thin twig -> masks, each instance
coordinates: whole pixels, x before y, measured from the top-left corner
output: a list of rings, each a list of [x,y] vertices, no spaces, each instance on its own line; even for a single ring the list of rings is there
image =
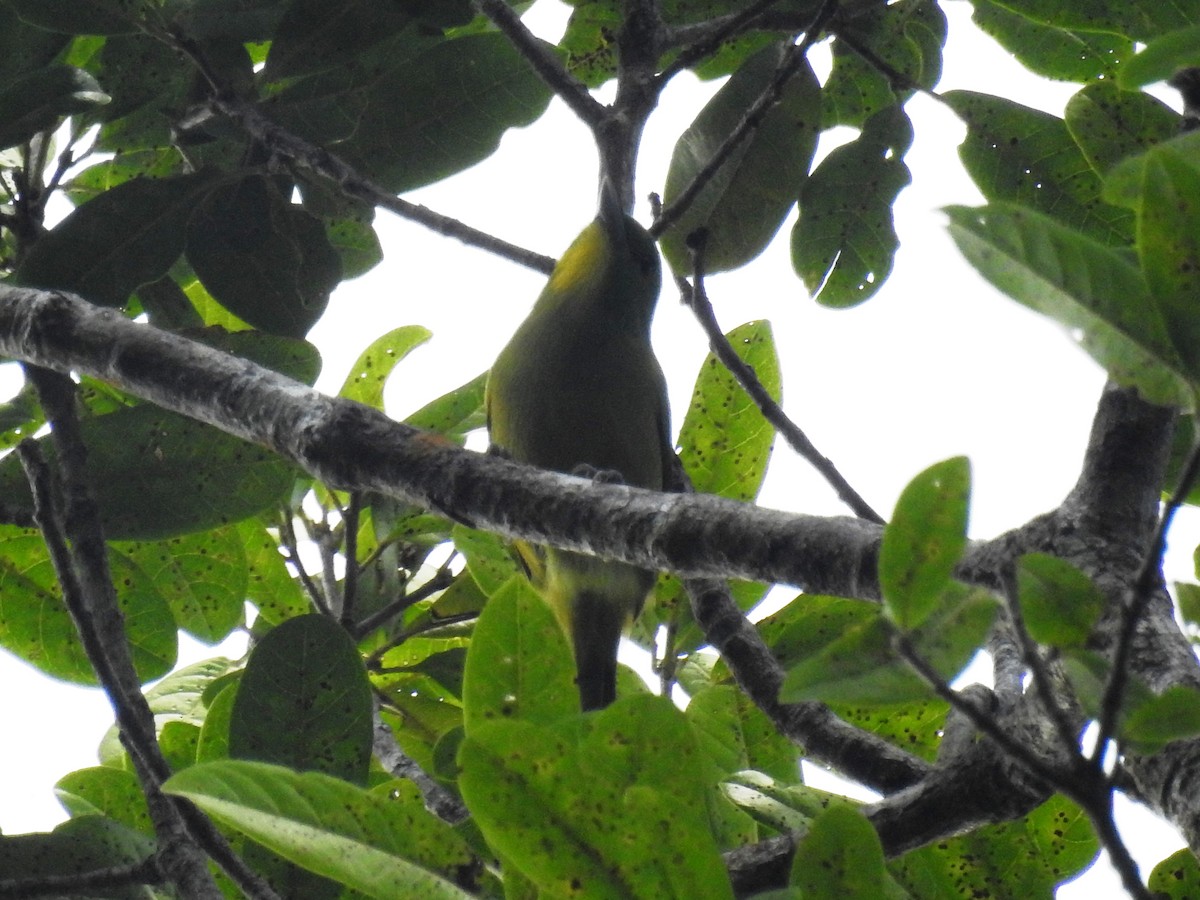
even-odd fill
[[[397,741],[391,728],[382,718],[380,711],[383,706],[391,707],[390,700],[381,692],[376,689],[375,697],[373,750],[376,757],[385,769],[398,777],[411,781],[421,793],[426,807],[430,812],[451,825],[459,825],[469,817],[469,812],[463,803],[422,769],[418,763],[405,753]]]
[[[157,743],[153,716],[140,687],[108,567],[107,552],[95,502],[84,479],[86,456],[74,407],[74,385],[68,377],[31,366],[25,372],[36,387],[52,431],[61,479],[56,483],[37,443],[26,438],[17,448],[34,496],[35,514],[84,651],[112,703],[123,743],[130,748],[134,769],[143,790],[159,845],[164,876],[178,885],[184,896],[219,899],[221,894],[208,871],[206,860],[187,832],[176,803],[160,794],[160,786],[171,771]]]
[[[780,0],[759,0],[742,11],[700,23],[692,28],[686,26],[668,31],[668,37],[677,40],[683,37],[693,42],[681,50],[674,60],[664,68],[658,77],[663,85],[681,71],[712,55],[725,42],[747,30],[761,14]]]
[[[779,102],[787,82],[797,73],[804,62],[808,51],[821,36],[823,27],[836,12],[839,5],[838,0],[823,0],[800,44],[792,43],[786,49],[771,81],[745,113],[738,124],[689,183],[670,204],[662,209],[661,213],[649,230],[654,237],[659,237],[684,214],[713,177],[747,138],[758,128],[768,111]]]
[[[127,888],[137,885],[161,885],[164,879],[155,855],[136,862],[80,872],[59,874],[49,873],[41,876],[9,879],[0,877],[0,896],[9,900],[25,900],[39,897],[90,894],[104,889]]]
[[[1078,740],[1079,728],[1071,723],[1067,712],[1060,704],[1053,691],[1050,672],[1038,649],[1038,645],[1029,634],[1024,621],[1015,574],[1012,568],[1008,568],[1000,574],[1003,585],[1003,592],[1012,630],[1021,649],[1023,660],[1033,679],[1033,687],[1045,712],[1049,717],[1065,750],[1073,756],[1083,761]]]
[[[208,63],[200,47],[193,41],[179,34],[171,34],[164,37],[172,47],[187,56],[212,88],[212,95],[207,103],[194,108],[180,124],[181,128],[199,126],[210,115],[221,115],[233,121],[275,155],[334,183],[346,195],[387,210],[439,233],[545,274],[553,269],[554,259],[512,244],[457,220],[404,200],[362,175],[352,166],[330,151],[292,133],[266,118],[256,106],[235,95]]]
[[[513,46],[526,60],[546,85],[590,128],[595,131],[607,116],[606,108],[592,97],[586,86],[565,69],[557,56],[526,27],[512,7],[502,0],[475,0],[475,6],[484,15],[505,35]]]
[[[309,574],[300,557],[299,544],[290,510],[284,509],[281,514],[281,535],[283,546],[287,551],[286,561],[291,563],[298,577],[315,609],[324,615],[330,616],[331,612],[322,591]]]
[[[878,524],[884,524],[884,519],[858,494],[830,460],[821,454],[799,426],[787,416],[763,385],[752,368],[740,358],[721,330],[704,285],[703,233],[688,241],[693,256],[694,286],[681,277],[676,278],[681,294],[682,302],[690,308],[708,337],[711,350],[736,379],[767,420],[798,454],[812,465],[857,517]]]
[[[353,631],[353,621],[357,598],[359,567],[357,558],[358,546],[358,534],[362,504],[362,492],[352,491],[346,508],[343,512],[344,530],[344,548],[345,570],[342,593],[341,624],[348,630]]]
[[[349,628],[356,640],[361,640],[373,631],[389,622],[412,606],[447,588],[453,583],[455,576],[449,569],[447,561],[431,578],[419,587],[394,600]]]

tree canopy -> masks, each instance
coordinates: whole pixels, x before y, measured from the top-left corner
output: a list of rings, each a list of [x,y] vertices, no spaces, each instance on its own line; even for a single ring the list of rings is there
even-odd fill
[[[577,0],[557,45],[534,37],[504,0],[0,0],[0,354],[24,367],[25,386],[0,409],[0,645],[54,678],[104,687],[117,716],[94,767],[64,774],[55,787],[71,818],[51,833],[0,836],[0,897],[1048,897],[1105,849],[1132,897],[1200,895],[1200,798],[1192,787],[1200,762],[1199,584],[1165,585],[1160,562],[1174,509],[1200,502],[1194,412],[1200,373],[1200,11],[1183,4],[1029,0],[972,0],[974,22],[1035,74],[1079,85],[1061,118],[994,94],[937,90],[948,29],[935,0],[774,0],[711,2]],[[681,72],[723,82],[677,141],[649,225],[668,267],[667,288],[683,296],[712,345],[686,409],[675,409],[680,470],[668,494],[545,472],[463,448],[483,426],[484,373],[397,422],[383,413],[383,386],[430,333],[417,325],[376,334],[336,397],[313,391],[321,357],[308,338],[336,288],[400,250],[380,245],[374,217],[380,209],[543,274],[555,260],[405,197],[488,158],[510,128],[539,128],[554,96],[595,136],[602,178],[632,207],[643,129]],[[1108,374],[1075,486],[1056,508],[1003,534],[967,540],[972,475],[967,459],[929,460],[891,510],[874,510],[780,406],[781,369],[794,352],[758,320],[722,334],[707,298],[706,276],[751,266],[772,240],[788,241],[797,286],[831,309],[866,304],[884,287],[900,249],[892,217],[914,135],[906,103],[932,96],[966,124],[959,158],[987,202],[948,210],[952,239],[977,272],[1016,301],[1066,326]],[[664,572],[629,639],[652,654],[661,697],[627,669],[612,707],[579,714],[569,645],[509,546],[514,538],[594,553]],[[777,442],[809,461],[846,504],[845,516],[806,515],[754,505]],[[1139,873],[1112,819],[1118,790],[1178,826],[1190,847]],[[175,666],[180,631],[212,644],[241,628],[252,637],[248,658]],[[800,759],[827,767],[879,795],[867,804],[803,783]],[[982,649],[993,671],[989,686],[954,681]],[[1166,80],[1184,101],[1182,114],[1144,90]],[[754,613],[773,586],[790,592],[766,618]],[[814,68],[809,52],[820,44],[833,64]]]

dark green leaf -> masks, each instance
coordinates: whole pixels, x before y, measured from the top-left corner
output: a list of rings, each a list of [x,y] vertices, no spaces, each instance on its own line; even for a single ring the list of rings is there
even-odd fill
[[[1194,26],[1165,34],[1147,43],[1146,47],[1123,66],[1118,76],[1118,84],[1124,89],[1134,89],[1143,87],[1154,82],[1167,80],[1179,69],[1200,65],[1200,26]]]
[[[38,240],[16,274],[23,285],[70,290],[99,305],[122,307],[134,290],[164,274],[183,251],[185,226],[199,195],[213,180],[207,172],[156,180],[136,179],[122,183],[75,210],[63,222]]]
[[[1106,600],[1088,577],[1065,561],[1043,554],[1027,554],[1019,558],[1017,565],[1017,582],[1020,605],[1026,628],[1033,639],[1040,643],[1058,647],[1083,647],[1105,608]]]
[[[1121,34],[1075,30],[1039,22],[1019,14],[992,0],[972,0],[974,8],[972,20],[1030,70],[1046,77],[1068,81],[1093,82],[1100,79],[1111,80],[1133,55],[1133,41]]]
[[[70,34],[83,34],[106,35],[131,33],[137,30],[136,20],[131,14],[130,4],[121,0],[8,0],[22,20],[43,29]]]
[[[541,115],[550,100],[550,91],[505,37],[497,33],[484,33],[432,44],[409,40],[384,42],[357,66],[315,75],[283,90],[266,111],[271,118],[304,137],[325,145],[336,144],[336,151],[390,190],[402,192],[446,177],[491,155],[506,130],[531,123]]]
[[[826,306],[849,307],[872,297],[883,285],[891,271],[894,255],[899,243],[894,228],[892,205],[901,190],[912,180],[903,158],[912,142],[912,125],[901,109],[894,106],[872,116],[857,139],[830,152],[806,182],[800,196],[800,214],[791,236],[792,265],[811,294]]]
[[[1046,215],[1105,244],[1119,246],[1128,244],[1132,231],[1132,219],[1128,212],[1103,202],[1101,180],[1088,163],[1061,118],[998,97],[966,91],[952,91],[942,96],[967,125],[968,133],[959,150],[961,160],[988,201],[1012,201]]]
[[[693,694],[686,710],[686,716],[692,725],[702,749],[725,776],[749,768],[783,780],[794,779],[796,774],[797,751],[794,745],[780,734],[763,712],[739,689],[732,685],[712,685]]]
[[[20,19],[12,3],[0,4],[0,85],[9,85],[22,75],[48,66],[66,46],[70,39],[67,35],[53,32],[30,25]]]
[[[914,84],[932,90],[940,78],[942,69],[942,51],[947,32],[946,19],[938,4],[929,0],[903,0],[893,3],[862,7],[837,29],[838,37],[832,44],[833,67],[824,89],[824,128],[845,124],[860,128],[874,115],[889,107],[902,105],[912,93],[912,89],[892,80],[874,62],[863,55],[863,50]]]
[[[383,259],[383,253],[377,233],[369,220],[362,220],[355,218],[340,218],[326,223],[327,236],[331,245],[339,255],[342,265],[342,276],[344,280],[355,278],[369,271]]]
[[[1127,157],[1140,153],[1179,133],[1180,117],[1161,101],[1145,93],[1122,91],[1109,81],[1088,85],[1072,97],[1066,108],[1065,121],[1068,129],[1095,172],[1103,176],[1116,164]]]
[[[324,311],[330,292],[341,280],[341,264],[320,221],[286,200],[267,178],[253,175],[210,192],[191,219],[187,231],[187,258],[206,288],[224,306],[250,325],[275,334],[302,338]]]
[[[885,611],[902,630],[918,628],[935,609],[965,548],[970,492],[970,463],[965,457],[956,457],[930,467],[913,479],[901,494],[892,518],[884,530],[879,555],[879,576]]]
[[[166,0],[166,11],[179,31],[199,40],[219,37],[230,38],[243,42],[268,41],[275,33],[289,0]]]
[[[274,37],[264,73],[269,80],[278,80],[297,75],[314,73],[353,60],[361,53],[405,28],[412,20],[404,5],[386,0],[347,0],[334,4],[321,0],[292,0],[287,6]]]
[[[680,431],[679,442],[681,458],[696,491],[750,502],[756,497],[766,471],[775,436],[775,429],[763,416],[732,374],[710,352],[702,365],[696,381],[691,402]],[[754,320],[729,332],[727,338],[737,354],[756,374],[769,395],[778,403],[781,396],[781,375],[770,323]]]
[[[291,619],[271,630],[254,648],[241,680],[230,723],[229,752],[232,758],[277,763],[299,770],[324,772],[364,786],[372,747],[371,694],[363,664],[349,636],[334,620],[313,614]]]
[[[19,77],[0,87],[0,150],[27,141],[36,133],[53,129],[62,118],[89,110],[109,102],[109,97],[91,75],[80,69],[62,65],[53,65]]]
[[[132,831],[119,823],[101,816],[92,815],[68,820],[50,833],[36,833],[0,837],[0,869],[5,878],[24,879],[41,879],[87,873],[140,862],[155,854],[155,841],[151,837]],[[103,896],[120,900],[147,900],[152,896],[147,888],[139,885],[111,890]]]
[[[108,537],[112,539],[155,539],[208,529],[244,519],[276,503],[287,494],[297,475],[292,466],[270,453],[193,420],[148,405],[127,408],[83,421],[83,437],[89,452],[89,469]],[[11,456],[0,462],[0,489],[16,508],[31,508],[32,502],[18,460]],[[55,455],[48,439],[41,438],[49,457]]]
[[[1108,247],[1031,210],[1008,204],[995,204],[979,209],[954,207],[947,210],[951,220],[950,233],[967,259],[995,286],[1023,304],[1054,319],[1077,332],[1084,348],[1122,384],[1135,384],[1148,400],[1168,405],[1189,404],[1190,391],[1181,377],[1185,369],[1174,347],[1165,322],[1140,273],[1127,254]]]
[[[820,86],[806,63],[784,88],[780,100],[709,181],[682,216],[662,235],[661,244],[666,259],[677,274],[690,274],[692,267],[687,239],[699,227],[707,230],[703,263],[708,273],[738,268],[757,256],[771,240],[795,201],[809,169],[820,127]],[[664,193],[664,204],[669,206],[709,161],[775,77],[786,45],[778,44],[761,50],[738,70],[705,107],[675,145]]]

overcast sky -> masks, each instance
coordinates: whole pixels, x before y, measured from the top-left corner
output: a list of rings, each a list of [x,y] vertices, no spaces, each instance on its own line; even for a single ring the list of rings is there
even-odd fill
[[[989,538],[1059,504],[1077,474],[1104,374],[1058,326],[998,294],[965,264],[946,233],[943,205],[982,202],[955,155],[963,128],[949,112],[927,97],[908,103],[917,139],[907,159],[914,180],[895,206],[901,247],[891,280],[875,298],[855,310],[825,310],[809,299],[791,269],[787,246],[790,220],[767,252],[743,271],[710,279],[708,291],[726,331],[750,319],[771,319],[782,359],[785,408],[866,499],[885,516],[908,480],[931,463],[962,453],[973,466],[972,537]],[[433,329],[435,339],[403,362],[387,388],[388,411],[399,418],[484,370],[526,313],[544,278],[384,214],[377,220],[387,259],[372,272],[341,287],[312,337],[326,358],[320,388],[335,392],[365,345],[391,327],[416,323]],[[558,102],[532,127],[507,134],[496,156],[442,184],[405,196],[542,253],[557,255],[594,213],[596,158],[587,131]],[[102,693],[47,681],[5,651],[0,651],[0,716],[7,737],[0,743],[0,830],[6,833],[48,829],[65,817],[52,792],[53,781],[70,770],[96,764],[96,745],[112,718]],[[1028,74],[971,27],[967,3],[944,3],[951,28],[940,91],[961,88],[992,92],[1060,115],[1075,86],[1049,83]],[[646,134],[638,179],[639,219],[650,222],[645,195],[662,189],[672,145],[715,88],[681,75],[666,92]],[[653,338],[668,378],[676,427],[683,416],[706,345],[701,333],[668,285],[660,302]],[[777,448],[761,503],[816,514],[846,514],[831,490],[784,447]],[[1151,817],[1124,812],[1120,821],[1145,870],[1183,843]],[[1168,578],[1194,580],[1190,553],[1200,539],[1200,518],[1185,510],[1172,533]],[[562,9],[542,0],[525,19],[537,32],[554,41],[565,21]],[[1058,895],[1069,900],[1119,883],[1099,867]],[[181,657],[190,662],[213,654],[211,649],[187,642]],[[816,48],[812,62],[821,73],[824,48]]]

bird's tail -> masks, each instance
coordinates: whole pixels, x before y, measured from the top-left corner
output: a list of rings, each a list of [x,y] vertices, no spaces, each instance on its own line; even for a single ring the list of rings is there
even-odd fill
[[[582,710],[586,711],[604,708],[613,702],[616,696],[617,652],[626,617],[626,611],[599,592],[582,591],[574,599],[571,619],[573,648],[577,667],[577,680]]]

